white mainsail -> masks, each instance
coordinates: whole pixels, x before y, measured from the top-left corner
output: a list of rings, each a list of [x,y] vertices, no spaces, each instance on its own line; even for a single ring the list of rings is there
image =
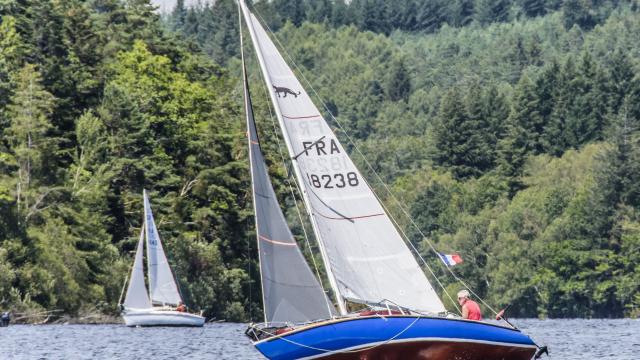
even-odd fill
[[[330,280],[338,297],[360,302],[375,303],[386,300],[416,310],[435,313],[446,311],[444,306],[395,227],[370,188],[324,119],[254,15],[250,13],[242,0],[241,6],[267,85],[271,91],[271,96],[305,199],[305,203],[312,218],[315,233],[319,240]],[[346,309],[340,305],[342,314]]]
[[[138,243],[129,283],[124,303],[127,308],[137,308],[142,309],[147,308],[151,308],[151,304],[144,281],[143,257],[144,233],[144,227],[141,231],[140,238]]]
[[[146,237],[149,287],[152,302],[161,304],[172,305],[177,305],[182,300],[162,246],[151,209],[146,190],[144,190],[143,195]]]

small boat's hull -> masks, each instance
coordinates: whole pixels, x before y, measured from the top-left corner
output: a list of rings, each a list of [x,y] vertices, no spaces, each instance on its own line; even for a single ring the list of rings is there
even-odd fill
[[[537,347],[531,339],[519,331],[487,323],[453,319],[407,316],[390,316],[385,318],[372,317],[346,318],[309,325],[281,335],[256,342],[255,346],[266,357],[273,360],[296,359],[383,359],[388,360],[413,359],[446,360],[450,359],[471,360],[530,360],[535,354]]]
[[[203,326],[205,319],[204,317],[198,315],[170,310],[138,309],[134,310],[127,310],[122,315],[126,325],[129,326],[174,326],[197,327]]]

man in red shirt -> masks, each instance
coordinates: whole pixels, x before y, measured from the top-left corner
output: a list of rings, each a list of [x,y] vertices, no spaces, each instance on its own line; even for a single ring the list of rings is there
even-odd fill
[[[462,308],[462,317],[465,319],[480,321],[482,318],[481,311],[479,305],[474,301],[469,299],[470,295],[468,290],[462,290],[457,293],[458,301]]]
[[[180,301],[176,309],[176,311],[181,312],[186,312],[186,310],[187,310],[185,305]]]

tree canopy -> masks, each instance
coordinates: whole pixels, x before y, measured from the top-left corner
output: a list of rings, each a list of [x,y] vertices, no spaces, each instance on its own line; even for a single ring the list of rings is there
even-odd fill
[[[568,317],[616,317],[640,315],[640,66],[640,20],[637,1],[475,0],[438,1],[406,0],[279,0],[254,2],[252,7],[321,98],[314,98],[330,122],[345,145],[408,236],[444,282],[444,290],[456,292],[458,285],[430,252],[429,240],[439,252],[460,254],[465,262],[451,269],[492,305],[512,304],[513,316]],[[0,307],[27,314],[56,309],[71,316],[94,312],[114,315],[142,223],[142,189],[148,189],[162,240],[187,304],[211,317],[240,321],[260,318],[261,306],[240,83],[238,16],[233,0],[206,2],[189,7],[181,0],[170,14],[158,15],[148,0],[0,1]],[[258,85],[252,88],[258,126],[274,183],[297,237],[301,235],[287,186],[287,171],[280,164],[278,134],[269,120],[269,101]],[[260,75],[248,45],[250,81],[258,81]]]

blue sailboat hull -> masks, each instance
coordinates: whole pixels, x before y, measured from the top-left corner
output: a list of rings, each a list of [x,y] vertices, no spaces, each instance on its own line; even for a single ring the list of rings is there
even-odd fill
[[[255,343],[256,348],[266,357],[274,360],[305,359],[429,359],[500,360],[504,359],[529,360],[534,356],[537,346],[529,337],[517,330],[487,323],[455,319],[409,316],[372,316],[337,319],[309,325]]]

